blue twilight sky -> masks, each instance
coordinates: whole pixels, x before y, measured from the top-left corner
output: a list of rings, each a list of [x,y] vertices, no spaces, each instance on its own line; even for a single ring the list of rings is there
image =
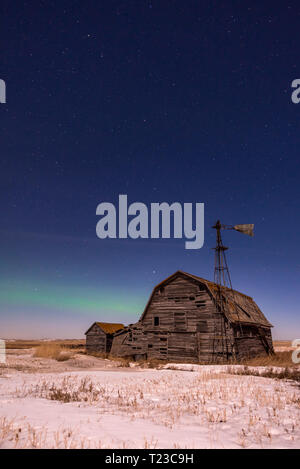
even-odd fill
[[[252,296],[272,323],[274,338],[291,339],[300,338],[299,289],[300,258],[299,249],[299,180],[300,106],[291,102],[291,82],[300,76],[299,52],[300,6],[298,2],[237,2],[133,0],[121,1],[48,1],[14,2],[2,0],[0,19],[0,77],[7,85],[7,104],[0,104],[0,149],[1,161],[0,184],[0,336],[4,338],[81,337],[92,321],[97,320],[130,323],[138,319],[155,284],[179,269],[213,280],[213,250],[215,234],[210,226],[219,218],[226,224],[255,223],[255,238],[250,238],[235,232],[224,232],[224,243],[229,246],[228,259],[234,288]],[[96,207],[102,200],[118,204],[118,194],[128,194],[128,202],[203,202],[205,206],[205,244],[201,250],[184,250],[184,240],[101,240],[96,237]]]

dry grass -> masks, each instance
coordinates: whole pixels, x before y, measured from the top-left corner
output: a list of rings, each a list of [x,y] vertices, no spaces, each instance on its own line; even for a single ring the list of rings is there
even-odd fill
[[[58,361],[64,361],[69,360],[74,355],[69,351],[64,350],[61,346],[55,343],[45,343],[36,348],[34,355],[34,357],[45,358],[49,358],[54,359]]]
[[[22,426],[13,419],[7,419],[5,416],[0,419],[0,449],[8,447],[14,449],[85,449],[89,449],[91,445],[89,440],[79,435],[77,429],[67,428],[59,428],[51,433],[50,436],[46,427],[39,428],[37,429],[25,421]],[[93,444],[94,448],[99,449],[103,448],[101,440]],[[10,445],[6,445],[8,441]]]
[[[72,358],[73,356],[73,354],[71,352],[61,351],[57,358],[56,359],[57,361],[62,362],[66,361]]]
[[[216,371],[211,367],[198,367],[200,371],[193,373],[156,371],[136,373],[120,373],[118,381],[105,374],[67,375],[37,376],[31,383],[18,382],[18,388],[12,388],[14,398],[41,398],[60,402],[62,413],[67,402],[69,406],[84,408],[87,412],[92,405],[95,410],[91,415],[97,415],[101,419],[108,415],[121,416],[132,421],[144,419],[146,429],[148,421],[168,430],[178,429],[187,423],[186,432],[192,426],[197,426],[197,432],[205,438],[204,447],[222,447],[224,431],[231,433],[231,441],[243,448],[255,445],[260,447],[277,446],[287,440],[287,444],[295,445],[299,434],[300,399],[298,387],[280,380],[268,380],[254,376],[240,376],[229,374],[226,368],[222,371]],[[71,422],[74,439],[69,438],[65,444],[57,435],[55,443],[49,435],[46,442],[40,434],[41,427],[24,434],[24,425],[20,436],[18,432],[7,435],[9,425],[3,421],[4,444],[14,444],[13,438],[25,438],[14,442],[20,447],[25,444],[31,447],[81,447],[77,437],[84,439],[87,432],[75,429]],[[101,446],[122,447],[127,444],[133,447],[154,447],[161,444],[151,440],[152,433],[142,435],[149,441],[135,443],[127,441],[127,434],[115,442],[102,440]],[[94,433],[89,444],[94,447],[97,442],[93,441],[97,437]],[[101,429],[99,437],[106,439]],[[1,445],[1,420],[0,422],[0,447]],[[231,367],[236,369],[244,367]]]
[[[293,363],[292,358],[292,351],[285,351],[283,352],[278,352],[273,355],[267,355],[259,356],[252,358],[236,361],[229,362],[220,361],[219,364],[245,365],[250,366],[278,367],[286,368],[289,367],[295,368],[299,368],[299,365]],[[168,363],[171,363],[170,360],[165,361],[157,359],[152,359],[148,360],[142,360],[136,362],[143,368],[154,368],[158,369],[162,367]],[[217,362],[198,362],[193,364],[202,365],[209,365],[213,366],[219,363]],[[176,360],[175,364],[191,364],[191,360],[186,360]],[[111,359],[113,357],[108,357]],[[116,360],[120,359],[114,358]]]
[[[6,340],[6,349],[24,349],[40,347],[42,345],[58,345],[58,346],[76,350],[76,351],[85,349],[85,339],[65,339],[63,340],[51,340],[47,341],[39,340]]]
[[[88,353],[87,351],[87,355],[92,356],[96,358],[107,359],[112,362],[115,362],[116,366],[119,367],[130,367],[130,363],[134,361],[132,357],[119,357],[111,355],[109,353],[93,351],[89,351]]]
[[[52,381],[43,380],[30,386],[26,386],[16,390],[16,397],[24,397],[29,396],[48,399],[64,403],[79,402],[95,406],[103,412],[122,413],[133,420],[140,418],[155,422],[159,421],[161,425],[171,429],[188,416],[194,416],[198,424],[202,425],[206,428],[210,425],[215,432],[215,425],[223,424],[241,417],[242,424],[248,416],[250,428],[245,436],[247,440],[250,433],[253,438],[259,436],[265,441],[265,427],[281,429],[289,407],[288,417],[291,421],[290,427],[286,423],[288,432],[292,434],[295,430],[298,417],[299,395],[296,390],[290,389],[288,392],[285,383],[269,384],[267,389],[256,376],[249,376],[249,380],[241,380],[241,376],[235,376],[207,371],[199,373],[193,373],[186,377],[189,386],[183,385],[181,373],[161,374],[136,381],[127,376],[121,382],[115,383],[94,381],[88,377],[68,376]]]
[[[276,340],[278,341],[273,341],[273,342],[274,347],[283,347],[281,346],[287,347],[291,347],[292,341],[293,340]]]
[[[242,367],[244,368],[240,368],[234,369],[233,367],[228,370],[229,373],[236,375],[247,375],[254,376],[271,378],[278,379],[292,380],[293,381],[300,382],[300,370],[291,369],[287,367],[281,370],[270,368],[268,368],[261,370],[254,369],[247,366]]]
[[[81,402],[96,401],[99,395],[103,392],[101,387],[99,388],[95,387],[94,383],[90,379],[85,377],[86,378],[82,378],[79,384],[75,385],[70,388],[68,378],[64,379],[60,387],[53,383],[49,389],[49,393],[44,396],[51,400],[61,401],[65,403],[72,402]],[[42,393],[44,390],[42,388]]]
[[[128,358],[121,358],[117,360],[117,366],[122,368],[126,368],[130,367],[130,362],[131,364],[132,360]]]
[[[0,418],[0,449],[4,448],[19,449],[108,449],[115,449],[116,445],[114,439],[107,443],[97,439],[91,442],[90,439],[80,435],[77,428],[65,427],[58,427],[55,431],[49,432],[46,426],[36,428],[24,420],[22,426],[13,419],[8,419],[5,417]],[[157,440],[153,437],[148,439],[144,437],[142,449],[155,449],[157,446]],[[120,449],[132,448],[129,440],[121,442]],[[177,443],[173,448],[181,448]]]
[[[164,360],[154,359],[150,359],[150,360],[142,362],[141,361],[141,366],[145,368],[156,369],[162,368],[162,367],[168,363],[168,361]]]
[[[297,367],[297,365],[293,363],[292,358],[292,351],[284,351],[282,352],[278,352],[273,355],[267,356],[259,356],[254,358],[243,360],[240,364],[252,366],[267,366],[272,367],[270,366],[283,367]]]
[[[132,364],[142,368],[156,369],[160,369],[161,368],[168,363],[170,361],[151,358],[152,359],[144,359],[136,360],[132,357],[129,356],[125,357],[120,357],[108,355],[108,359],[111,361],[116,362],[117,367],[130,367],[131,365]]]
[[[87,351],[86,354],[90,356],[92,356],[96,358],[98,358],[107,359],[109,355],[108,353],[103,352],[91,351]]]
[[[126,368],[126,367],[130,367],[130,363],[134,363],[132,362],[134,361],[132,357],[119,357],[108,355],[109,360],[115,362],[117,367]]]
[[[57,359],[59,356],[61,352],[61,348],[59,345],[53,344],[45,344],[41,345],[35,350],[34,357],[44,358],[48,358]]]

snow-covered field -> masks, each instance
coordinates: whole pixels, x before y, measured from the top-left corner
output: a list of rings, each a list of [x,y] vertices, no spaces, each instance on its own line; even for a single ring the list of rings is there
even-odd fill
[[[137,366],[128,368],[118,367],[116,362],[79,355],[65,362],[32,357],[32,350],[9,350],[7,366],[0,367],[0,448],[209,448],[300,448],[300,388],[295,383],[253,376],[231,375],[227,366],[205,366],[173,365],[160,369],[144,369]]]

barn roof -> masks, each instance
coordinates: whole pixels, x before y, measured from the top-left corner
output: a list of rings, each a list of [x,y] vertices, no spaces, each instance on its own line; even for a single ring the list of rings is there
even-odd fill
[[[107,334],[112,334],[124,328],[125,327],[123,324],[119,323],[114,323],[98,322],[94,322],[86,332],[85,334],[87,334],[91,328],[92,327],[96,324]]]
[[[114,336],[118,336],[131,331],[135,329],[136,329],[140,328],[141,324],[139,320],[138,322],[124,326],[124,328],[120,330],[117,331],[114,335]]]
[[[266,318],[253,299],[249,296],[235,290],[231,290],[230,288],[223,288],[223,296],[227,303],[227,308],[226,315],[229,321],[232,322],[252,324],[269,327],[273,327],[271,323]],[[217,284],[203,278],[179,270],[155,286],[141,318],[143,318],[147,310],[153,296],[156,290],[169,282],[178,276],[187,277],[201,284],[205,284],[214,299],[216,298],[217,290]]]

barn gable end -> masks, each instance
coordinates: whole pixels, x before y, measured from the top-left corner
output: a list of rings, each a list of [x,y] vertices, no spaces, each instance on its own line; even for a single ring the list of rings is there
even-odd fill
[[[209,328],[209,321],[214,310],[214,304],[205,284],[196,283],[193,279],[187,278],[179,274],[171,278],[165,283],[155,288],[140,320],[143,323],[145,330],[151,330],[155,331],[157,329],[176,332],[196,332],[201,325],[204,330],[204,322],[207,321],[207,328]],[[200,325],[198,321],[202,321]]]
[[[154,288],[150,299],[140,320],[143,326],[144,332],[147,336],[149,357],[172,360],[176,361],[180,358],[189,361],[206,361],[210,359],[211,353],[211,339],[216,330],[221,333],[221,324],[222,318],[216,312],[212,296],[205,283],[186,276],[182,272],[177,272]],[[218,343],[214,348],[218,349]]]

